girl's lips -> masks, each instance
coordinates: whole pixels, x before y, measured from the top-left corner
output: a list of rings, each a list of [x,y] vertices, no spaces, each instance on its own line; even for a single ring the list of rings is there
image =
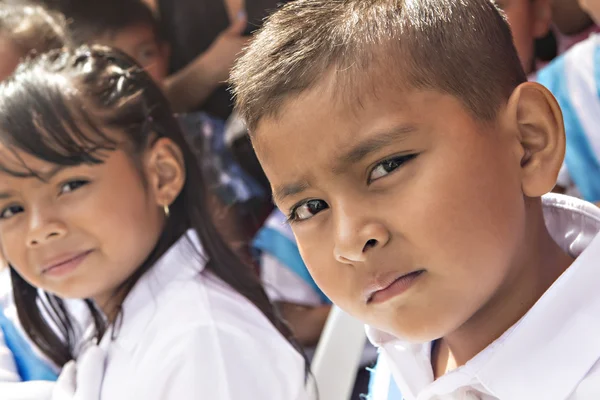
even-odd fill
[[[425,271],[423,270],[418,270],[400,276],[396,275],[395,278],[388,278],[388,280],[383,280],[381,284],[372,286],[367,296],[367,304],[381,303],[402,294],[411,287],[415,280],[419,278]]]
[[[60,276],[68,273],[72,271],[80,265],[87,257],[93,250],[89,250],[78,253],[65,255],[63,255],[55,258],[49,262],[45,263],[45,267],[42,268],[42,274],[52,276]]]

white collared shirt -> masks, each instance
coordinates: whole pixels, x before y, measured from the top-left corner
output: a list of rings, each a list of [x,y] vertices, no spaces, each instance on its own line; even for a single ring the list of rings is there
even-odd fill
[[[305,364],[303,359],[258,309],[246,299],[207,271],[203,271],[205,263],[194,249],[195,235],[188,233],[188,238],[182,238],[137,283],[124,302],[122,322],[119,327],[106,333],[100,344],[107,354],[100,398],[104,400],[170,400],[200,399],[229,400],[304,399]]]
[[[410,344],[370,327],[366,327],[370,340],[379,347],[384,368],[390,370],[405,400],[479,399],[484,400],[600,400],[600,233],[600,209],[581,200],[562,195],[546,195],[543,199],[545,221],[549,231],[555,241],[576,260],[555,282],[522,319],[465,365],[454,370],[434,381],[430,358],[431,344]],[[387,400],[387,387],[373,387],[373,400]],[[381,386],[390,382],[380,377]]]

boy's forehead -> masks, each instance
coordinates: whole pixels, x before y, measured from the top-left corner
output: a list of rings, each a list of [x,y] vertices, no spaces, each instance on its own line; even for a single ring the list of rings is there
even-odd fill
[[[365,71],[361,74],[356,72],[342,71],[337,68],[332,68],[309,88],[299,93],[292,93],[283,98],[275,112],[266,115],[261,118],[253,131],[253,136],[258,135],[265,121],[276,124],[304,124],[303,120],[309,118],[313,119],[318,116],[322,116],[329,120],[334,116],[353,121],[370,113],[377,112],[380,108],[379,103],[394,104],[399,115],[411,107],[409,92],[413,94],[416,90],[397,77],[403,74],[397,70],[396,78],[380,76],[374,71]]]
[[[310,89],[294,97],[285,100],[276,115],[265,117],[257,125],[252,135],[253,143],[257,154],[270,179],[274,174],[282,178],[284,169],[297,176],[305,167],[295,162],[287,163],[302,154],[313,160],[327,160],[331,167],[347,165],[372,150],[382,146],[387,142],[403,140],[434,128],[435,123],[439,125],[439,118],[436,114],[444,114],[448,118],[473,120],[459,100],[449,95],[430,90],[402,89],[394,85],[385,85],[356,93],[352,96],[343,97],[335,80],[331,78],[318,83]]]
[[[439,115],[446,115],[446,123],[464,121],[470,123],[478,121],[461,100],[451,95],[436,90],[412,88],[397,78],[391,79],[382,78],[378,81],[370,78],[360,81],[349,79],[335,71],[331,71],[308,89],[298,94],[294,94],[282,100],[276,112],[260,119],[252,131],[251,137],[259,159],[266,163],[272,153],[279,151],[273,145],[282,137],[289,135],[289,139],[307,146],[312,151],[317,152],[321,144],[336,142],[335,150],[342,150],[372,134],[409,131],[413,132],[432,128],[439,120]],[[318,132],[320,136],[312,137],[312,132]],[[315,143],[306,142],[314,139]]]

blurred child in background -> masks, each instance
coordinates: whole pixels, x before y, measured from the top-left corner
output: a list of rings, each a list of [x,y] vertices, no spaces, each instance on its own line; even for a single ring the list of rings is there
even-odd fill
[[[589,201],[599,203],[600,199],[600,72],[600,35],[592,34],[589,38],[577,44],[564,54],[558,57],[538,74],[538,81],[550,89],[558,101],[562,109],[567,141],[565,162],[559,176],[558,190],[572,195],[579,196]],[[596,0],[581,0],[580,4],[596,21],[600,21],[600,3]]]

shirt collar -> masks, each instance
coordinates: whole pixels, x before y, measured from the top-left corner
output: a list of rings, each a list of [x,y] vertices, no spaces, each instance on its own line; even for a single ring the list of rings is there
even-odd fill
[[[371,341],[382,350],[404,394],[415,397],[429,386],[435,386],[436,393],[442,388],[450,390],[462,384],[478,383],[494,396],[504,399],[549,398],[566,398],[600,357],[600,322],[597,317],[600,313],[600,299],[597,295],[598,261],[600,257],[600,209],[584,201],[566,196],[552,194],[543,197],[544,216],[548,230],[553,238],[564,250],[577,259],[558,279],[519,322],[464,366],[439,379],[434,384],[430,361],[430,344],[413,344],[401,341],[394,336],[367,326],[367,333]]]
[[[128,350],[133,350],[154,316],[158,306],[156,300],[164,288],[171,282],[191,279],[203,271],[207,262],[207,258],[196,233],[192,230],[188,230],[138,281],[127,296],[122,305],[122,312],[115,325],[110,327],[101,341],[101,346],[105,348],[114,342]]]

